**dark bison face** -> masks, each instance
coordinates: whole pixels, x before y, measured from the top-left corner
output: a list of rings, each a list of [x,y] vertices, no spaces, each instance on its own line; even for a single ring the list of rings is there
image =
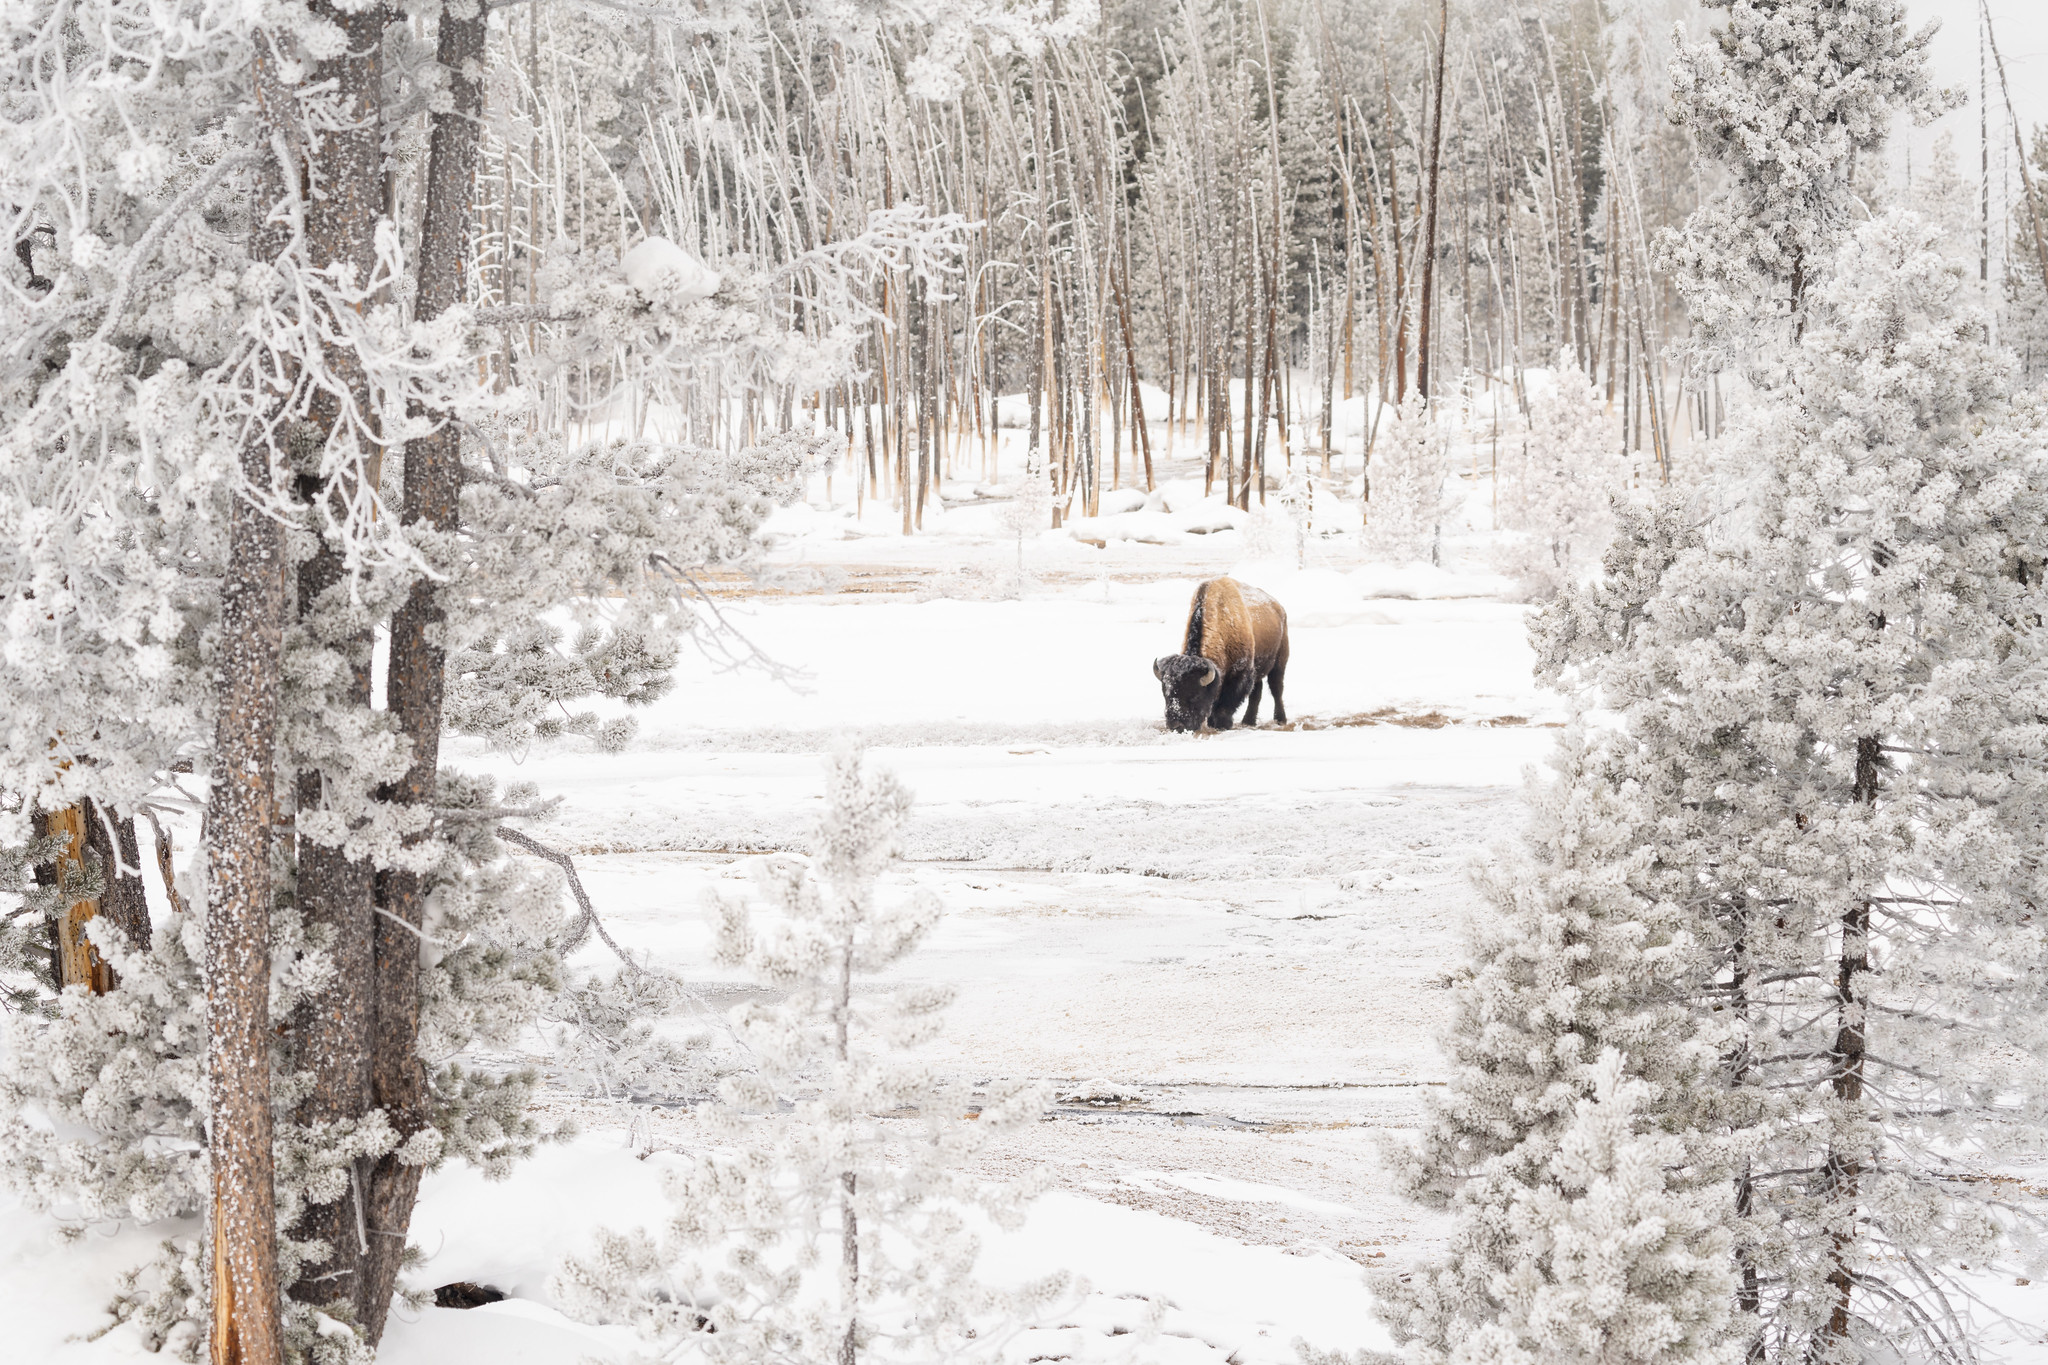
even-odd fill
[[[1221,672],[1213,662],[1199,655],[1177,654],[1155,659],[1154,672],[1160,681],[1165,701],[1165,722],[1170,731],[1198,731],[1207,723],[1221,690]]]

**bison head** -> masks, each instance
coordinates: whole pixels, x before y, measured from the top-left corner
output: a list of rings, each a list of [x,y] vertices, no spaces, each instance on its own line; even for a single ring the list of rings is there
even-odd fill
[[[1198,731],[1207,724],[1221,691],[1222,673],[1214,662],[1200,655],[1178,654],[1157,658],[1154,663],[1154,672],[1161,684],[1165,700],[1165,720],[1168,729],[1174,731]]]

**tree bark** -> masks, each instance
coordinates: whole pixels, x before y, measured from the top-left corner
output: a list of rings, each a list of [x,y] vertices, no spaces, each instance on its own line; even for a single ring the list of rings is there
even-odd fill
[[[88,800],[82,803],[86,820],[85,836],[88,846],[101,865],[105,879],[98,911],[120,934],[129,948],[146,949],[150,943],[151,930],[145,886],[141,878],[141,855],[134,823],[98,802]],[[110,988],[119,978],[109,969]]]
[[[272,879],[271,836],[276,816],[273,773],[282,667],[286,551],[281,525],[253,497],[270,489],[272,427],[260,419],[238,454],[242,483],[231,502],[228,563],[221,594],[219,641],[214,678],[217,712],[206,834],[210,883],[206,930],[208,1017],[209,1150],[212,1181],[213,1290],[212,1361],[217,1365],[282,1365],[276,1240],[269,1006]],[[265,155],[256,174],[251,255],[274,260],[290,243],[274,208],[288,195],[284,165]],[[273,59],[259,43],[255,74],[260,128],[281,128],[288,120],[272,103],[285,98],[269,68]]]
[[[482,6],[471,0],[466,15],[458,5],[443,10],[436,59],[447,70],[453,108],[433,118],[415,315],[424,321],[438,316],[463,298],[471,204],[485,96],[477,67],[483,56],[487,20]],[[373,994],[375,1026],[371,1050],[371,1089],[403,1143],[426,1126],[426,1077],[416,1048],[419,1022],[419,941],[427,887],[416,873],[388,870],[377,877],[378,916],[373,931]],[[434,796],[443,710],[446,657],[440,631],[444,618],[436,585],[420,580],[392,620],[388,669],[388,706],[410,744],[411,765],[391,798],[406,806],[430,806]],[[364,1258],[362,1323],[370,1342],[381,1340],[418,1191],[420,1168],[388,1154],[373,1166],[365,1183],[368,1253]],[[452,531],[457,523],[461,479],[460,430],[449,418],[439,430],[409,444],[405,463],[403,524]]]
[[[1845,1110],[1857,1110],[1863,1103],[1867,1047],[1865,1007],[1860,995],[1858,978],[1869,971],[1868,948],[1871,902],[1859,898],[1844,912],[1841,928],[1842,944],[1835,985],[1838,1032],[1832,1050],[1831,1093]],[[1833,1299],[1815,1358],[1823,1361],[1850,1336],[1855,1275],[1850,1258],[1855,1241],[1856,1208],[1864,1166],[1860,1143],[1851,1143],[1846,1151],[1839,1143],[1831,1147],[1825,1162],[1825,1187],[1834,1207],[1829,1213],[1830,1270],[1828,1280]],[[1879,781],[1881,746],[1877,736],[1859,738],[1852,801],[1867,808],[1874,808]]]
[[[372,992],[373,880],[368,863],[349,859],[339,847],[297,837],[295,899],[308,929],[332,934],[333,984],[303,1004],[293,1024],[297,1066],[311,1076],[311,1086],[294,1117],[305,1124],[361,1119],[373,1106],[368,1042],[373,1026]],[[358,281],[369,279],[375,264],[375,233],[384,208],[381,41],[385,13],[379,6],[351,12],[322,0],[313,9],[337,25],[347,38],[344,53],[320,65],[319,78],[333,82],[343,126],[327,132],[318,151],[323,198],[307,224],[307,256],[313,267],[352,266]],[[369,1306],[364,1298],[362,1213],[352,1181],[351,1192],[333,1203],[309,1206],[292,1231],[296,1238],[324,1241],[330,1254],[292,1287],[293,1297],[317,1306],[342,1301],[361,1322]],[[296,572],[297,617],[315,632],[325,616],[323,595],[345,587],[346,569],[341,546],[330,538]],[[350,654],[351,677],[335,701],[366,714],[371,705],[370,640],[367,632],[328,644]],[[356,411],[367,418],[372,400],[354,352],[335,346],[325,356],[329,371]],[[297,811],[320,808],[330,785],[350,778],[309,769],[296,774]],[[325,393],[312,404],[308,422],[324,442],[347,417],[341,394]],[[341,515],[346,495],[359,490],[301,473],[297,494],[308,503],[329,499]],[[365,473],[376,480],[382,462],[372,455]]]
[[[100,913],[100,898],[87,897],[66,903],[54,926],[54,973],[60,989],[83,984],[94,994],[106,994],[114,985],[113,973],[86,935],[85,925]],[[48,872],[49,884],[62,886],[68,874],[84,875],[88,867],[88,832],[91,820],[85,802],[80,802],[43,815],[42,835],[67,841]]]

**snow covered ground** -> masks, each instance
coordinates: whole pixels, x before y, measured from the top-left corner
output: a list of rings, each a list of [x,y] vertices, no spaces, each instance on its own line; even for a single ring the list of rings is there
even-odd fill
[[[1446,1076],[1431,1037],[1447,1012],[1462,919],[1481,908],[1465,877],[1470,861],[1517,830],[1519,774],[1554,742],[1560,702],[1531,683],[1525,612],[1486,560],[1490,482],[1467,471],[1465,519],[1446,531],[1446,568],[1366,564],[1345,534],[1312,538],[1301,570],[1271,523],[1089,543],[1063,530],[1030,537],[1022,590],[995,508],[964,501],[909,539],[888,532],[893,512],[797,509],[778,520],[779,587],[720,586],[725,619],[784,676],[692,658],[621,754],[572,736],[513,756],[454,741],[450,761],[565,798],[532,835],[576,853],[584,882],[618,941],[684,973],[714,1013],[752,989],[710,962],[710,894],[766,850],[801,847],[820,807],[820,754],[857,741],[917,792],[904,881],[938,893],[948,917],[898,976],[959,989],[934,1060],[960,1080],[1044,1077],[1061,1095],[1048,1119],[1004,1143],[987,1161],[993,1178],[1047,1166],[1055,1183],[1021,1232],[990,1237],[983,1271],[1001,1281],[1068,1267],[1090,1281],[1088,1296],[1011,1344],[1011,1359],[1250,1365],[1388,1344],[1372,1315],[1365,1269],[1409,1265],[1441,1244],[1443,1222],[1393,1197],[1377,1156]],[[661,1217],[658,1171],[696,1141],[689,1109],[606,1105],[555,1086],[542,1107],[586,1129],[494,1186],[459,1168],[429,1179],[412,1234],[427,1256],[413,1283],[484,1282],[512,1296],[482,1309],[401,1311],[381,1357],[392,1365],[554,1365],[626,1358],[630,1332],[569,1322],[548,1303],[547,1274],[598,1225],[647,1225]],[[1150,659],[1174,651],[1193,583],[1225,571],[1269,589],[1291,610],[1288,726],[1199,736],[1165,734]],[[113,1270],[141,1261],[162,1230],[94,1228],[69,1242],[20,1212],[0,1215],[0,1315],[8,1360],[92,1363],[141,1355],[125,1328],[88,1343]],[[2042,1338],[2048,1288],[2009,1284],[1986,1285],[2017,1324],[1984,1335]],[[1161,522],[1215,515],[1201,507],[1112,514]]]

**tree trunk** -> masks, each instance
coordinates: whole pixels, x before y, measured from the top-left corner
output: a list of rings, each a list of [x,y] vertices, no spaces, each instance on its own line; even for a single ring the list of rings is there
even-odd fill
[[[113,810],[92,800],[83,801],[87,844],[102,866],[106,878],[100,901],[100,915],[119,931],[129,948],[145,949],[150,945],[151,931],[146,892],[142,879],[139,843],[133,821],[119,817]],[[116,980],[110,971],[110,984]]]
[[[228,562],[221,592],[219,642],[214,674],[217,714],[206,832],[210,885],[206,932],[208,1015],[209,1151],[212,1183],[212,1360],[215,1365],[282,1365],[275,1215],[269,1000],[270,989],[271,837],[276,814],[273,772],[282,671],[286,549],[280,524],[252,499],[271,490],[271,428],[259,421],[238,455],[242,482],[230,505]],[[252,202],[251,256],[272,261],[290,244],[274,209],[290,193],[277,156],[260,157]],[[267,50],[259,44],[255,74],[259,133],[290,124]]]
[[[1430,396],[1430,373],[1432,353],[1432,322],[1440,195],[1439,189],[1443,108],[1447,44],[1447,0],[1440,0],[1440,10],[1427,178],[1423,252],[1419,308],[1417,362],[1417,392],[1426,399]]]
[[[1119,280],[1117,302],[1129,384],[1132,418],[1142,453],[1146,490],[1149,494],[1155,489],[1153,461],[1134,346],[1129,305],[1128,276]],[[1168,396],[1169,430],[1172,401],[1170,392]],[[1170,386],[1172,370],[1170,362],[1168,368],[1168,381]]]
[[[93,994],[106,994],[114,985],[113,973],[87,937],[85,925],[100,913],[100,898],[92,897],[67,902],[54,925],[54,964],[57,983],[63,988],[84,984]],[[61,887],[69,875],[87,873],[89,817],[83,802],[45,814],[42,823],[43,836],[65,839],[65,845],[50,870],[50,883]]]
[[[1830,1086],[1834,1099],[1846,1110],[1859,1111],[1863,1102],[1867,1047],[1865,1006],[1858,993],[1858,978],[1869,971],[1868,948],[1871,902],[1859,898],[1843,915],[1835,991],[1839,1030],[1831,1052],[1832,1068]],[[1834,1207],[1828,1213],[1831,1268],[1828,1280],[1833,1299],[1815,1358],[1824,1361],[1849,1338],[1854,1280],[1851,1253],[1857,1239],[1854,1224],[1864,1162],[1860,1143],[1847,1150],[1832,1146],[1825,1161],[1825,1189]],[[1867,809],[1875,807],[1881,749],[1879,737],[1859,738],[1852,800]]]
[[[348,859],[339,848],[298,837],[295,897],[308,929],[329,932],[336,976],[328,988],[305,1002],[294,1021],[297,1066],[310,1076],[311,1086],[294,1117],[303,1124],[359,1119],[372,1107],[368,1040],[373,1029],[372,991],[373,881],[369,864]],[[375,232],[384,208],[381,44],[383,13],[375,7],[352,13],[321,2],[314,9],[339,27],[347,39],[344,54],[320,65],[318,78],[332,81],[344,125],[326,133],[319,151],[323,200],[307,222],[307,254],[313,267],[352,266],[359,280],[369,278],[375,264]],[[308,1207],[292,1231],[295,1238],[325,1241],[331,1253],[293,1286],[293,1297],[315,1305],[345,1301],[359,1322],[364,1315],[362,1260],[367,1251],[355,1187],[339,1201]],[[347,591],[343,549],[330,539],[297,569],[297,613],[301,624],[314,631],[326,616],[321,598],[332,590]],[[370,636],[365,632],[327,643],[351,655],[351,679],[335,700],[366,714],[371,705]],[[326,357],[330,372],[347,386],[354,404],[366,417],[372,400],[353,351],[334,347]],[[296,774],[297,810],[318,809],[330,782],[319,770],[307,769]],[[335,394],[321,394],[308,417],[324,441],[344,418]],[[301,475],[297,492],[310,504],[325,498],[339,506],[356,490]],[[379,461],[371,460],[367,476],[377,478]]]
[[[435,116],[429,154],[416,312],[421,321],[433,319],[463,299],[472,193],[485,94],[476,67],[483,59],[487,17],[480,4],[465,18],[452,7],[442,13],[436,59],[448,74],[453,108]],[[378,916],[373,931],[373,997],[375,1024],[371,1050],[371,1089],[402,1142],[425,1126],[425,1072],[416,1051],[419,1017],[419,936],[427,887],[413,872],[387,871],[377,877]],[[443,617],[436,585],[420,580],[393,619],[389,649],[388,706],[410,744],[411,765],[392,797],[406,806],[430,806],[434,798],[445,683],[445,649],[439,635]],[[367,1252],[360,1299],[363,1328],[372,1343],[381,1339],[418,1190],[420,1168],[389,1155],[376,1162],[366,1182]],[[459,428],[450,420],[438,432],[409,444],[405,466],[403,524],[452,531],[457,523],[461,476]]]

